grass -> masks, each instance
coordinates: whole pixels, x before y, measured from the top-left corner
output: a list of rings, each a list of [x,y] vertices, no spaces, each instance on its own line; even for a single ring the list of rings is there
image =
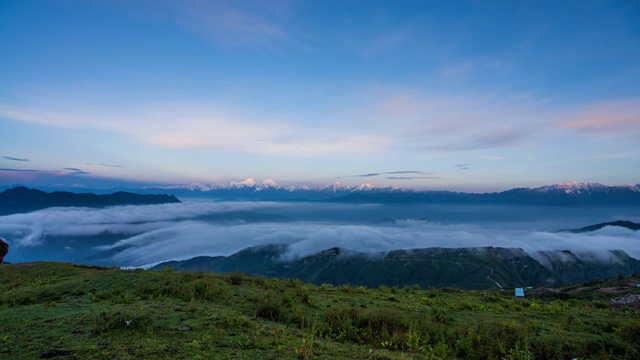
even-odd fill
[[[514,299],[511,291],[461,291],[456,289],[422,290],[413,286],[375,288],[304,284],[296,280],[280,280],[238,274],[213,274],[194,272],[123,270],[115,268],[87,267],[61,263],[0,265],[0,359],[34,359],[46,351],[56,349],[71,352],[61,359],[318,359],[328,358],[379,359],[563,359],[571,358],[640,359],[640,312],[631,308],[611,308],[606,297],[621,296],[601,293],[598,286],[621,289],[628,287],[627,293],[639,293],[638,289],[628,286],[628,279],[622,278],[572,287],[580,290],[571,300],[537,299]],[[187,324],[191,330],[177,330]]]

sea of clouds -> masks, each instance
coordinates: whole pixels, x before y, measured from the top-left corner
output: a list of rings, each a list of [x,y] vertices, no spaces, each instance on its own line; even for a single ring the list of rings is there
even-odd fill
[[[106,262],[121,266],[149,266],[163,261],[188,259],[197,256],[226,256],[251,246],[270,244],[289,244],[284,260],[307,256],[332,247],[361,252],[375,253],[393,250],[435,247],[498,247],[521,248],[533,256],[537,251],[569,250],[579,253],[587,253],[601,260],[615,260],[607,250],[623,250],[630,256],[640,259],[640,233],[622,228],[608,227],[589,233],[578,234],[550,231],[549,227],[566,228],[580,222],[575,217],[562,220],[550,210],[546,217],[536,208],[535,220],[528,221],[527,209],[519,208],[520,217],[503,222],[463,221],[431,221],[420,217],[395,219],[390,216],[401,211],[392,207],[365,205],[321,204],[270,202],[186,202],[188,203],[140,206],[123,206],[100,209],[78,208],[52,208],[34,212],[0,217],[0,235],[8,240],[14,254],[27,254],[32,250],[53,245],[50,239],[69,239],[61,248],[59,240],[50,253],[69,251],[80,244],[71,240],[81,237],[86,243],[107,233],[116,239],[106,244],[80,243],[96,254],[104,253]],[[600,217],[601,222],[615,220],[621,211],[612,210]],[[627,213],[625,220],[639,221],[639,216]],[[584,220],[583,226],[593,224],[594,216]],[[447,208],[446,212],[455,214],[455,208]],[[430,207],[431,214],[436,214],[438,210]],[[512,209],[502,209],[506,213],[513,213]],[[265,215],[278,216],[271,220]],[[461,213],[470,211],[461,207]],[[423,209],[415,214],[424,215]],[[375,222],[384,217],[384,222]],[[39,260],[48,260],[45,255]]]

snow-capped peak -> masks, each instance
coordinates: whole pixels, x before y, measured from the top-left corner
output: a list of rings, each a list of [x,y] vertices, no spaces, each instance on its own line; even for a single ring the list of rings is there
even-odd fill
[[[194,182],[190,184],[177,185],[162,187],[160,188],[169,189],[181,189],[195,191],[209,191],[213,188],[212,187],[211,185],[207,185],[196,182]]]
[[[255,187],[257,183],[253,178],[248,178],[238,183],[238,185],[241,185],[249,187]]]
[[[271,187],[275,188],[279,186],[277,184],[274,180],[268,179],[266,180],[265,180],[261,183],[262,187]]]
[[[372,185],[368,183],[364,183],[366,184],[361,184],[354,188],[354,191],[360,191],[373,190],[375,187]]]
[[[275,181],[271,180],[272,179],[268,179],[266,180],[265,180],[261,183],[256,183],[254,187],[255,187],[255,191],[259,191],[271,188],[275,189],[279,189],[280,188]]]
[[[342,189],[343,187],[338,180],[334,184],[326,186],[323,186],[318,189],[321,191],[331,191],[335,192]]]
[[[590,182],[582,183],[571,181],[570,182],[552,185],[548,186],[544,186],[540,188],[534,189],[540,192],[558,191],[563,192],[567,194],[575,194],[590,193],[596,191],[605,191],[610,187],[597,183],[592,183]]]

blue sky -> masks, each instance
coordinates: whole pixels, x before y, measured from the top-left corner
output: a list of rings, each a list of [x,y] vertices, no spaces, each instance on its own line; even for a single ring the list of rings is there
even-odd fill
[[[0,1],[0,184],[108,186],[202,182],[215,183],[253,178],[287,184],[369,183],[379,186],[476,191],[490,191],[571,181],[635,184],[640,180],[640,1],[176,1],[72,0],[46,1]]]

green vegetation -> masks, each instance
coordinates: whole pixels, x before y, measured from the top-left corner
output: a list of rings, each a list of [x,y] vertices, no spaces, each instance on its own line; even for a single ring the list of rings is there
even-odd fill
[[[160,264],[156,268],[172,267],[177,270],[206,271],[221,273],[239,272],[261,276],[299,279],[304,282],[319,285],[326,283],[338,286],[346,284],[376,287],[382,284],[389,287],[417,284],[424,288],[454,287],[464,289],[487,289],[534,286],[554,286],[599,280],[640,271],[640,261],[629,256],[622,251],[609,251],[607,255],[614,261],[585,260],[569,251],[549,251],[537,252],[538,261],[522,249],[493,247],[477,248],[429,248],[393,251],[375,254],[350,252],[337,248],[327,249],[316,254],[289,261],[281,261],[287,251],[287,245],[265,245],[248,248],[229,256],[206,257],[202,256],[182,261],[172,261]]]
[[[305,284],[297,280],[282,280],[238,274],[212,274],[201,272],[148,271],[78,266],[60,263],[0,265],[0,359],[32,359],[49,350],[71,351],[59,359],[258,359],[310,359],[319,358],[390,359],[566,359],[571,358],[640,359],[640,312],[630,307],[610,307],[607,299],[640,292],[629,284],[637,281],[637,277],[623,277],[563,289],[572,295],[570,300],[540,299],[514,299],[512,290],[466,291],[454,289],[422,290],[415,286],[375,288]]]

